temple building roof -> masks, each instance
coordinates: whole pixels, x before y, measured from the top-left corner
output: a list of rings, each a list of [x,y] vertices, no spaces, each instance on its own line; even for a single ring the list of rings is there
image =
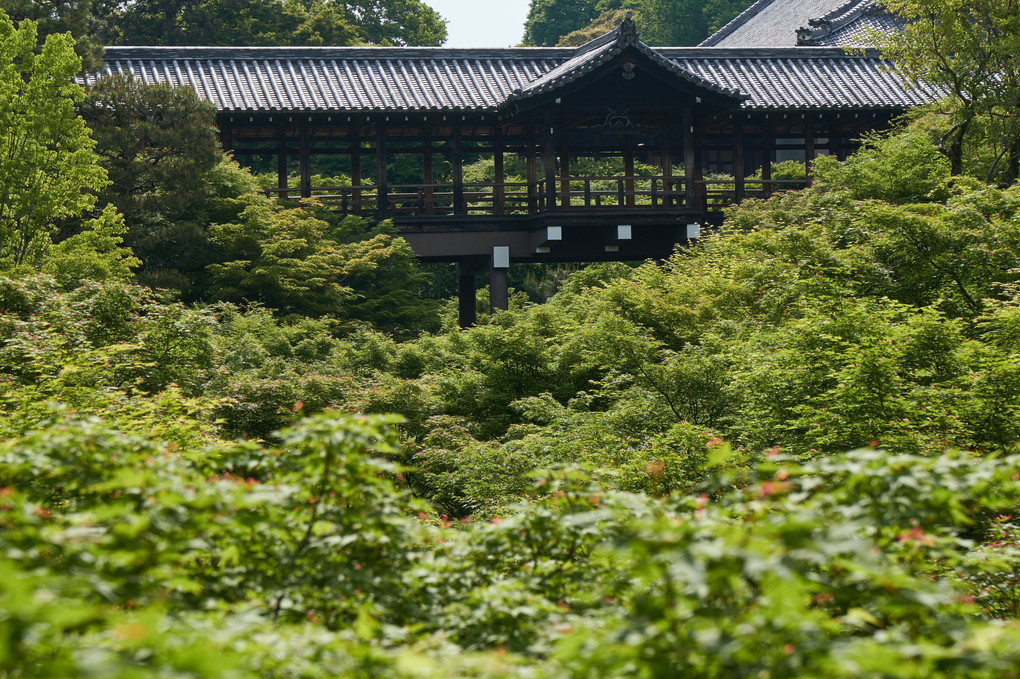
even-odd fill
[[[628,12],[627,20],[614,30],[575,49],[568,59],[513,93],[511,99],[520,99],[554,89],[567,83],[575,81],[616,57],[629,48],[646,61],[647,65],[660,68],[683,80],[710,92],[740,99],[749,99],[748,95],[736,88],[722,85],[714,81],[700,76],[693,71],[679,65],[639,40],[636,28]]]
[[[455,111],[492,113],[591,76],[609,63],[626,60],[625,67],[654,70],[665,85],[690,89],[749,110],[852,110],[901,109],[924,104],[938,95],[933,90],[911,86],[892,66],[872,53],[850,55],[838,47],[799,46],[651,48],[640,41],[631,19],[616,29],[578,48],[525,48],[479,49],[373,47],[107,47],[104,71],[87,76],[86,84],[105,74],[129,73],[146,82],[193,87],[200,98],[210,101],[222,112],[326,111],[360,113]],[[833,9],[834,0],[802,0],[814,12],[829,8],[808,38],[837,45],[865,16],[878,22],[865,6],[871,0],[854,0]],[[762,0],[755,5],[788,5],[790,0]]]
[[[796,46],[819,46],[866,47],[868,31],[893,32],[903,25],[872,0],[759,0],[699,45],[705,47],[750,48]]]

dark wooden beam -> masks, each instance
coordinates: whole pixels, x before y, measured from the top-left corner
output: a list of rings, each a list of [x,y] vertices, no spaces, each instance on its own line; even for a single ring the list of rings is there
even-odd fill
[[[430,130],[426,130],[424,136],[422,144],[423,164],[423,182],[427,185],[424,189],[424,214],[429,215],[434,214],[434,188],[430,185],[434,184],[433,153],[432,139]]]
[[[385,218],[389,212],[388,197],[387,164],[387,157],[386,144],[387,138],[385,121],[380,117],[375,123],[376,137],[376,146],[375,150],[376,162],[377,204],[377,212],[380,218]]]
[[[494,139],[494,180],[496,185],[495,190],[495,211],[497,215],[503,215],[505,212],[505,199],[506,195],[504,183],[505,183],[504,152],[503,131],[498,128],[493,131]]]
[[[462,215],[467,213],[467,207],[464,199],[463,178],[463,154],[461,130],[459,123],[454,123],[451,137],[452,169],[454,215]]]
[[[627,207],[633,207],[635,203],[634,191],[635,187],[634,178],[634,137],[628,134],[624,139],[624,146],[623,150],[624,160],[624,173],[626,178],[624,182],[625,188],[625,203]]]
[[[663,185],[663,205],[670,208],[674,203],[672,193],[673,161],[672,158],[672,137],[668,134],[664,134],[660,160],[661,171],[664,178]]]
[[[741,115],[737,114],[737,119],[734,124],[733,134],[734,146],[733,150],[734,158],[733,162],[734,172],[734,197],[737,202],[744,200],[745,187],[744,149],[743,136],[743,125],[739,118]]]
[[[475,278],[476,274],[476,268],[457,262],[458,293],[458,319],[460,328],[466,328],[474,326],[477,321]]]
[[[356,129],[349,130],[350,150],[351,178],[351,185],[358,188],[352,189],[352,199],[353,203],[352,210],[353,214],[358,215],[362,215],[362,191],[360,188],[363,183],[361,165],[361,146],[360,137]]]
[[[508,269],[504,268],[491,267],[489,273],[490,303],[490,311],[495,312],[501,310],[506,311],[509,307]]]
[[[556,203],[555,168],[555,143],[552,112],[547,112],[543,119],[543,127],[542,134],[544,139],[542,158],[542,166],[546,192],[545,200],[547,209],[553,208]]]
[[[289,176],[288,165],[288,149],[286,141],[281,140],[277,144],[277,163],[278,189],[281,189],[279,196],[285,199],[288,197],[287,189]]]
[[[684,107],[682,114],[684,126],[684,171],[685,193],[685,208],[690,209],[697,209],[697,202],[695,182],[696,172],[695,167],[697,163],[695,148],[693,114],[690,107]]]
[[[300,191],[303,198],[310,197],[311,193],[310,168],[310,143],[307,125],[302,124],[299,131],[299,153]]]
[[[533,214],[538,211],[539,198],[537,194],[537,187],[538,177],[536,157],[537,149],[537,141],[533,125],[531,127],[528,137],[528,145],[525,152],[528,188],[528,199],[529,213]]]
[[[813,121],[809,120],[805,124],[804,134],[805,166],[807,179],[810,180],[812,175],[812,165],[816,157],[815,134],[815,130]]]
[[[570,184],[569,180],[570,174],[570,150],[568,132],[564,131],[560,138],[560,150],[559,154],[560,176],[559,188],[560,192],[560,206],[566,209],[570,207]]]

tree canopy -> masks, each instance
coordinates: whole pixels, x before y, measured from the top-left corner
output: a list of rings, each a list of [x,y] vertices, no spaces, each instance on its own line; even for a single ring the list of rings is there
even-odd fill
[[[70,31],[87,71],[99,67],[102,45],[212,45],[216,46],[333,45],[381,44],[396,45],[442,45],[447,35],[445,20],[423,0],[368,0],[356,2],[341,2],[337,0],[154,0],[150,2],[119,3],[99,0],[0,0],[0,5],[17,23],[24,19],[36,21],[41,39],[52,33]]]
[[[41,51],[36,53],[37,34],[34,22],[22,21],[16,29],[10,19],[0,9],[0,265],[19,265],[37,258],[50,241],[50,234],[59,219],[78,215],[95,204],[95,192],[107,183],[106,173],[96,162],[93,142],[82,119],[76,115],[74,104],[83,98],[85,92],[73,81],[81,62],[73,50],[72,41],[66,34],[48,36]]]
[[[634,12],[642,40],[648,44],[676,46],[695,45],[733,18],[750,3],[746,0],[607,0],[532,0],[525,26],[524,45],[579,45],[589,36],[593,38],[618,24],[623,11],[630,10]]]
[[[885,7],[905,20],[905,26],[898,33],[874,36],[875,42],[915,80],[936,86],[946,93],[945,103],[950,123],[940,139],[940,147],[951,163],[953,174],[962,174],[967,140],[976,134],[992,153],[987,160],[986,178],[1002,177],[1008,184],[1017,178],[1020,161],[1020,7],[1015,0],[978,0],[974,2],[955,0],[881,0]]]
[[[104,38],[109,34],[109,26],[105,23],[112,10],[113,4],[107,0],[0,0],[0,6],[16,24],[26,19],[35,22],[41,42],[50,34],[69,32],[75,41],[75,51],[81,59],[84,70],[94,70],[100,66]]]

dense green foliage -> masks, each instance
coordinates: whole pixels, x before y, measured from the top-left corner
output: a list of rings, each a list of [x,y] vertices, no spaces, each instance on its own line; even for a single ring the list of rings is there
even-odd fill
[[[108,0],[0,0],[0,7],[17,22],[27,20],[38,23],[41,35],[69,32],[78,43],[77,49],[88,71],[100,65],[102,45],[177,45],[260,46],[286,45],[335,46],[366,44],[393,45],[442,45],[447,36],[445,20],[423,0],[364,0],[353,2],[339,2],[335,0],[149,0],[145,2],[112,2]]]
[[[1020,403],[1020,192],[954,177],[924,128],[910,128],[871,141],[846,163],[820,158],[811,188],[732,208],[724,229],[661,265],[597,265],[574,271],[544,305],[516,296],[515,307],[475,327],[404,339],[293,307],[219,303],[209,307],[172,303],[126,280],[131,253],[118,240],[123,226],[111,208],[87,231],[55,247],[42,272],[0,278],[0,550],[0,676],[303,676],[654,676],[1015,677],[1020,658],[1017,612]],[[238,257],[212,276],[223,291],[263,268],[260,290],[300,297],[317,277],[286,270],[324,265],[345,243],[362,249],[389,232],[347,241],[364,227],[336,226],[250,195],[238,197],[242,218],[212,229],[212,238]],[[284,265],[296,244],[320,237],[333,247]],[[369,293],[368,281],[338,294]]]
[[[82,97],[69,40],[51,36],[38,57],[32,24],[0,21],[3,49],[13,51],[2,86],[19,93],[38,86],[37,111],[0,109],[31,153],[15,160],[44,167],[50,152],[74,141],[82,184],[50,188],[29,257],[0,260],[0,678],[195,677],[905,677],[1017,679],[1020,665],[1020,272],[1020,188],[953,174],[928,117],[870,139],[847,161],[819,158],[811,187],[730,208],[724,226],[662,263],[592,265],[546,278],[542,304],[515,292],[511,307],[464,331],[455,327],[453,307],[422,302],[427,279],[390,225],[340,220],[310,200],[295,208],[259,194],[259,180],[216,151],[207,111],[186,96],[116,80],[81,106],[95,129],[97,155],[72,107]],[[164,254],[159,226],[192,235],[202,259]],[[24,131],[22,117],[54,130],[52,139]],[[481,160],[465,173],[485,177],[493,167]],[[183,117],[191,127],[187,140],[173,134]],[[783,166],[775,172],[803,177],[804,167]],[[102,101],[129,102],[115,116]]]
[[[886,8],[904,19],[906,24],[902,31],[889,35],[876,35],[871,38],[914,79],[940,88],[947,96],[935,108],[943,113],[946,120],[939,142],[940,150],[950,159],[953,174],[962,174],[967,154],[973,155],[977,147],[982,150],[983,176],[988,180],[1000,179],[1009,185],[1020,176],[1020,6],[1013,0],[983,0],[962,2],[958,0],[881,0]]]
[[[15,265],[38,262],[59,219],[77,214],[93,205],[96,199],[89,192],[106,184],[106,174],[95,162],[94,145],[81,118],[76,115],[74,105],[84,94],[71,80],[81,65],[66,34],[48,37],[40,54],[36,54],[36,25],[23,21],[17,29],[0,9],[0,179],[0,265]]]
[[[0,9],[6,12],[16,24],[25,19],[35,23],[42,39],[52,34],[70,33],[75,42],[75,50],[86,70],[96,70],[101,64],[103,44],[102,39],[108,32],[105,20],[111,9],[109,0],[0,0]]]
[[[746,0],[605,0],[532,0],[525,25],[524,44],[538,46],[565,45],[579,45],[616,27],[622,19],[625,11],[632,11],[641,33],[641,39],[648,44],[678,46],[698,44],[741,12],[751,3]]]

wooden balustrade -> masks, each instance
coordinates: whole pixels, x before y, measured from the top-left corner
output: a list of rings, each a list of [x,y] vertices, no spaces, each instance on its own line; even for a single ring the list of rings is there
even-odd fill
[[[539,179],[533,182],[465,183],[457,191],[452,183],[387,185],[385,195],[385,214],[393,217],[454,216],[523,216],[556,210],[573,210],[619,208],[639,210],[660,209],[717,210],[736,202],[738,183],[733,179],[709,179],[694,182],[694,204],[689,204],[684,177],[642,176],[590,176],[585,177],[557,177],[551,180]],[[379,189],[373,185],[310,187],[311,198],[334,207],[343,215],[374,215],[379,213]],[[764,198],[776,192],[805,187],[808,180],[781,180],[743,179],[744,198]],[[290,200],[300,200],[299,190],[283,188],[264,189],[267,196],[275,195]]]
[[[695,182],[696,194],[704,198],[706,210],[717,210],[733,204],[737,201],[737,181],[733,179],[710,179]],[[746,178],[743,181],[743,199],[754,198],[764,199],[778,192],[798,189],[806,187],[808,183],[808,179],[771,179],[767,180]]]

